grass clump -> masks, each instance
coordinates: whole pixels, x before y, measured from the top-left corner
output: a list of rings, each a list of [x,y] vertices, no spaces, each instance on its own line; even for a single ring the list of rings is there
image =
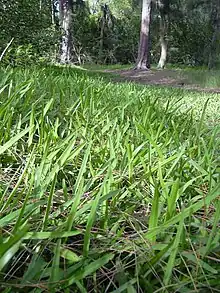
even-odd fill
[[[180,97],[186,98],[184,91],[177,89],[161,89],[153,87],[142,87],[131,84],[114,84],[104,77],[76,69],[48,67],[48,68],[2,70],[0,86],[0,163],[0,217],[1,234],[0,263],[2,292],[193,292],[213,292],[219,289],[219,198],[219,132],[217,126],[207,128],[205,113],[201,111],[198,119],[180,103]]]

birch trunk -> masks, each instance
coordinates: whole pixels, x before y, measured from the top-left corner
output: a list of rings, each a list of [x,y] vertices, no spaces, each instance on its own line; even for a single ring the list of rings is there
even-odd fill
[[[55,17],[54,4],[54,0],[51,0],[51,23],[54,27],[55,23]]]
[[[157,68],[164,69],[167,59],[167,39],[168,23],[167,15],[160,13],[160,43],[161,49],[160,60],[159,60]]]
[[[60,24],[62,31],[62,35],[60,49],[60,62],[64,64],[66,63],[70,63],[72,60],[72,35],[71,31],[72,19],[72,0],[60,0],[59,3],[60,20]]]

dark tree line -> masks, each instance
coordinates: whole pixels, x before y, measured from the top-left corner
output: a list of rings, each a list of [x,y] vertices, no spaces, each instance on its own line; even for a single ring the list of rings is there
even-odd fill
[[[89,0],[85,1],[81,0],[19,0],[9,1],[3,0],[0,9],[0,21],[1,25],[0,38],[0,49],[2,53],[9,42],[14,39],[2,61],[8,64],[18,64],[43,61],[67,63],[83,63],[87,62],[98,63],[136,63],[135,69],[148,69],[151,63],[157,63],[159,68],[164,68],[166,62],[190,65],[207,65],[210,69],[219,66],[220,50],[219,46],[220,36],[220,0],[123,0],[119,1],[113,0]]]

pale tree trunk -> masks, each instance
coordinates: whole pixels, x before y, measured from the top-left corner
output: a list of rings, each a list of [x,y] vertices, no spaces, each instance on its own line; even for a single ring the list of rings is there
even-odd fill
[[[62,31],[62,36],[60,50],[60,62],[64,64],[66,63],[70,63],[72,60],[72,50],[73,46],[72,41],[72,35],[71,31],[72,21],[72,0],[60,0],[59,3],[60,23],[60,24]]]
[[[55,25],[55,17],[54,4],[54,0],[51,0],[51,22],[54,27]]]
[[[150,56],[149,51],[150,28],[151,18],[151,4],[152,0],[143,0],[142,5],[142,18],[141,23],[140,40],[139,44],[138,57],[136,63],[135,69],[142,69],[146,70],[150,67],[150,63],[149,56]]]
[[[168,43],[167,39],[168,29],[169,20],[168,22],[169,17],[170,1],[171,0],[157,0],[156,3],[157,7],[159,11],[160,23],[160,48],[161,46],[160,60],[159,60],[157,68],[159,68],[163,69],[167,60],[167,51]]]
[[[211,23],[213,31],[212,40],[211,39],[210,50],[209,55],[208,68],[211,69],[215,68],[218,63],[219,63],[220,45],[220,0],[212,0],[211,5]]]
[[[161,50],[160,57],[157,68],[164,69],[167,59],[167,46],[168,48],[167,40],[167,36],[168,24],[167,15],[166,15],[162,13],[160,15],[160,42]]]
[[[101,8],[102,12],[102,16],[100,22],[101,25],[100,30],[100,39],[99,54],[99,61],[102,61],[103,53],[104,37],[104,33],[106,18],[106,7],[104,6],[102,7]]]

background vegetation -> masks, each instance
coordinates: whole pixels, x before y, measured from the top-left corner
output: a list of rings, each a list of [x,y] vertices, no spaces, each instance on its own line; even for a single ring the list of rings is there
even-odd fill
[[[70,27],[73,35],[72,62],[81,64],[86,63],[126,64],[136,62],[139,38],[141,9],[141,0],[123,0],[119,1],[111,0],[106,1],[96,0],[78,0],[71,2],[73,15]],[[31,1],[21,0],[12,1],[3,0],[0,9],[1,31],[0,50],[2,51],[10,40],[14,38],[13,43],[4,59],[4,63],[13,65],[24,64],[29,64],[33,61],[59,61],[59,45],[61,33],[59,22],[60,9],[57,1],[47,0]],[[218,20],[218,6],[215,0],[209,1],[187,0],[182,1],[176,0],[169,0],[169,23],[167,35],[168,45],[168,62],[189,65],[208,65],[213,36]],[[159,2],[168,0],[152,2],[151,43],[151,58],[153,63],[157,63],[160,57],[159,24],[160,19]],[[218,64],[219,57],[217,53],[214,66]],[[217,15],[212,16],[215,11]],[[218,42],[216,40],[215,48]]]

